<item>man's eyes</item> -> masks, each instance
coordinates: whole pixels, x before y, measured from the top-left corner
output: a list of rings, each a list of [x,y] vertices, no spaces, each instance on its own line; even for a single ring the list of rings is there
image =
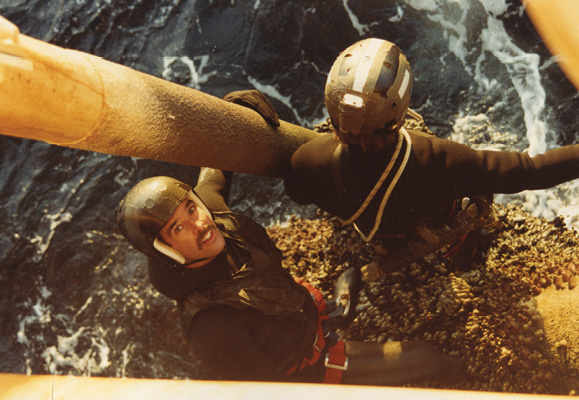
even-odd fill
[[[187,208],[187,214],[190,216],[194,215],[197,209],[198,208],[194,205],[192,205]],[[179,224],[174,227],[173,231],[175,234],[180,233],[183,229],[183,225]]]

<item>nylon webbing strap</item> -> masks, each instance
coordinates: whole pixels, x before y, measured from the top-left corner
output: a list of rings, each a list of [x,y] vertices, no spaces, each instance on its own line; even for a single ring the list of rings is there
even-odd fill
[[[335,345],[330,346],[326,355],[324,365],[326,369],[325,375],[322,383],[336,384],[341,383],[343,373],[348,369],[348,358],[345,353],[345,342],[339,339]]]
[[[285,375],[289,376],[304,369],[305,367],[314,365],[319,359],[322,354],[322,352],[326,345],[326,340],[322,324],[326,320],[330,317],[322,313],[325,311],[326,305],[325,300],[322,293],[316,288],[308,282],[302,279],[294,276],[294,280],[306,288],[310,294],[318,311],[318,318],[317,331],[314,342],[312,345],[312,356],[309,358],[305,357],[301,360],[285,371]]]

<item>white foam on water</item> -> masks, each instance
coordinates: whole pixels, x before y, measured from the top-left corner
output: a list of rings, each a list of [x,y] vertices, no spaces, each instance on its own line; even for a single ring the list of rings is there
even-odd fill
[[[76,322],[76,318],[92,303],[93,299],[93,297],[91,296],[89,296],[83,305],[75,314],[72,319],[75,323]]]
[[[80,327],[76,332],[72,332],[70,336],[57,335],[57,344],[46,348],[42,354],[48,370],[51,374],[61,374],[68,368],[73,368],[74,371],[85,376],[90,376],[95,373],[99,373],[112,364],[109,359],[110,349],[108,345],[101,337],[96,337],[90,334],[91,346],[82,356],[77,353],[77,347],[79,343],[79,338],[85,333],[86,327]],[[103,336],[102,328],[98,327],[96,330]]]
[[[417,10],[422,11],[429,11],[434,12],[439,10],[440,6],[439,2],[436,0],[406,0],[406,4]]]
[[[44,336],[41,329],[40,334],[36,334],[29,339],[27,329],[32,326],[43,327],[48,325],[53,321],[52,314],[50,307],[44,302],[52,292],[37,278],[33,284],[38,291],[39,296],[34,304],[30,300],[23,303],[23,306],[27,308],[29,312],[21,316],[19,320],[18,330],[16,336],[16,341],[24,346],[24,356],[26,364],[26,372],[29,376],[32,372],[32,357],[28,354],[28,350],[31,346],[33,342],[44,342]]]
[[[201,91],[201,85],[209,81],[213,77],[217,75],[217,71],[213,70],[208,72],[205,71],[208,66],[210,59],[210,55],[200,55],[192,58],[185,56],[167,56],[162,58],[163,66],[162,77],[170,81],[173,73],[172,67],[177,63],[181,63],[189,69],[191,78],[190,83],[187,85]]]
[[[124,378],[125,376],[126,378],[126,368],[131,359],[136,347],[134,343],[130,343],[121,351],[122,357],[122,365],[120,369],[120,377]]]
[[[448,44],[448,50],[460,60],[465,70],[480,87],[481,97],[488,93],[499,93],[506,90],[484,66],[492,58],[502,64],[505,68],[520,102],[519,104],[508,103],[510,108],[520,107],[525,122],[525,132],[510,133],[493,126],[486,116],[475,110],[461,109],[454,123],[450,139],[467,144],[472,147],[496,150],[527,151],[531,156],[542,153],[557,146],[557,138],[549,135],[548,114],[545,109],[546,94],[542,83],[540,59],[538,54],[525,52],[514,43],[506,30],[503,22],[499,17],[507,12],[508,6],[505,0],[407,0],[406,4],[417,10],[427,12],[429,19],[439,24]],[[514,203],[523,207],[534,216],[552,219],[560,215],[564,216],[567,223],[578,228],[579,202],[574,200],[579,196],[579,183],[572,181],[547,190],[526,191],[516,194],[495,196],[495,200],[500,203]],[[469,35],[468,12],[481,5],[486,13],[486,25],[478,35]],[[442,10],[450,3],[460,9],[460,16],[448,21]],[[472,131],[485,131],[488,142],[473,144],[471,139]],[[469,43],[469,37],[473,37],[481,43]],[[477,57],[475,63],[469,62],[473,55]],[[505,102],[496,106],[506,105],[506,96]]]
[[[158,27],[162,27],[166,25],[169,19],[172,15],[174,10],[179,4],[181,0],[172,0],[169,5],[164,5],[159,7],[159,12],[156,16],[153,21],[153,26]],[[195,5],[194,1],[191,7]]]
[[[549,128],[545,107],[546,94],[542,84],[540,69],[540,58],[538,54],[524,52],[512,42],[505,29],[503,22],[495,16],[506,12],[507,6],[504,0],[487,0],[482,3],[488,13],[487,28],[482,31],[480,38],[483,44],[483,50],[491,54],[505,66],[521,102],[526,130],[525,135],[529,145],[526,150],[531,156],[542,153],[549,149],[557,146],[556,139],[548,136]],[[533,215],[550,220],[560,215],[564,216],[566,221],[569,225],[577,227],[577,217],[579,209],[575,200],[579,188],[577,182],[570,182],[558,187],[544,190],[528,191],[511,195],[497,195],[496,200],[501,203],[515,203],[522,206]],[[516,148],[516,141],[514,150],[520,151],[524,149]]]
[[[396,15],[389,18],[388,21],[392,23],[397,23],[402,21],[404,16],[404,12],[402,8],[403,7],[397,6],[397,13]]]
[[[301,117],[298,112],[294,107],[291,100],[291,96],[285,96],[280,93],[275,86],[261,83],[256,79],[248,75],[248,82],[256,89],[273,99],[276,99],[289,108],[300,125],[305,126],[312,126],[312,121]]]
[[[480,37],[483,43],[483,49],[496,57],[507,69],[512,82],[519,96],[524,113],[524,119],[527,131],[526,136],[529,142],[529,147],[528,151],[531,156],[544,152],[547,148],[544,108],[546,96],[541,80],[539,69],[539,58],[538,54],[525,53],[512,42],[505,30],[502,22],[489,15],[487,28],[483,30]]]
[[[472,73],[471,66],[467,63],[466,58],[470,51],[468,43],[468,26],[466,21],[469,9],[470,0],[452,0],[445,3],[454,3],[456,11],[460,10],[460,19],[447,20],[445,16],[439,13],[440,7],[444,4],[431,4],[435,1],[423,3],[416,1],[411,1],[415,9],[430,11],[428,18],[434,22],[438,23],[443,29],[443,34],[449,46],[449,51],[455,55],[461,61],[467,72]]]
[[[26,374],[33,374],[33,367],[37,371],[39,361],[36,354],[40,343],[44,348],[40,354],[47,370],[52,374],[67,374],[72,367],[75,375],[89,376],[95,373],[99,373],[110,366],[111,362],[109,358],[110,348],[105,339],[106,333],[101,326],[78,326],[75,322],[75,318],[93,301],[90,297],[73,318],[65,314],[55,314],[52,306],[47,302],[52,293],[38,277],[33,283],[33,287],[37,289],[35,299],[22,303],[27,311],[19,319],[19,324],[16,339],[24,348],[24,358],[26,362]],[[55,344],[53,334],[54,330],[58,330]],[[79,338],[83,339],[83,346],[79,348]]]
[[[360,36],[362,36],[368,32],[369,30],[369,25],[364,24],[360,23],[358,18],[357,17],[350,8],[348,4],[348,0],[342,0],[342,1],[344,8],[348,15],[353,27],[357,30]]]
[[[19,329],[17,333],[17,341],[22,344],[26,346],[30,346],[30,340],[26,333],[26,327],[33,323],[37,323],[41,325],[49,324],[52,320],[51,312],[49,308],[41,302],[40,298],[34,305],[27,304],[33,312],[31,315],[23,316],[20,320],[19,325]]]
[[[35,254],[33,260],[37,262],[41,259],[50,245],[53,237],[55,233],[55,229],[61,224],[72,220],[72,214],[69,212],[62,212],[64,213],[49,214],[45,214],[40,222],[48,221],[50,226],[46,229],[48,233],[46,237],[41,237],[38,233],[34,233],[34,237],[30,239],[30,243],[36,244],[37,249]]]

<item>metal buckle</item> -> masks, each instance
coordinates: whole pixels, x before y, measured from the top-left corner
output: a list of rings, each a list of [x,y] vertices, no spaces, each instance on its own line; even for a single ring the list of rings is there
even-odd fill
[[[313,345],[314,349],[321,353],[323,349],[318,346],[318,342],[319,336],[317,332],[316,331],[315,338]]]
[[[325,362],[324,361],[324,366],[328,368],[338,369],[339,370],[346,371],[348,367],[348,357],[345,358],[344,365],[331,364],[329,358],[330,360],[330,353],[326,353]]]

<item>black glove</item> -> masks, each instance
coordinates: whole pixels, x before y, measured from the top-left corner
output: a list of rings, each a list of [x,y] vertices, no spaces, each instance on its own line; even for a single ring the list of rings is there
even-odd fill
[[[279,118],[273,106],[264,94],[257,90],[244,90],[242,91],[236,91],[226,94],[222,99],[226,101],[241,105],[249,108],[257,112],[273,127],[279,127],[280,125]]]

